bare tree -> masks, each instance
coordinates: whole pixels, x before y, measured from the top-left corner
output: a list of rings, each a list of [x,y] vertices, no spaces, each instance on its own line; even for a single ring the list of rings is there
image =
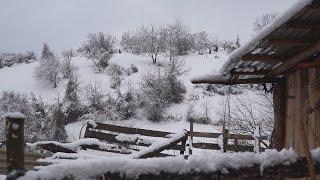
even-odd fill
[[[62,52],[63,60],[61,64],[61,72],[63,76],[63,78],[67,78],[71,79],[74,76],[76,76],[76,73],[78,69],[78,67],[74,65],[71,61],[72,57],[76,56],[75,55],[74,51],[71,49],[67,50],[63,50]]]
[[[114,51],[114,46],[116,42],[116,39],[113,35],[109,34],[105,34],[101,32],[97,33],[90,33],[88,36],[88,40],[83,43],[81,49],[80,47],[78,51],[84,56],[92,60],[93,60],[94,64],[95,64],[96,70],[101,71],[106,68],[109,64],[109,60],[112,58]]]
[[[195,50],[198,51],[198,54],[204,54],[204,51],[207,49],[209,49],[210,43],[210,42],[207,32],[203,31],[201,32],[195,33],[194,36],[195,46]]]
[[[41,60],[46,60],[50,58],[54,57],[54,55],[52,51],[50,50],[49,45],[45,42],[44,42],[42,47],[41,56]]]
[[[253,24],[253,30],[254,32],[258,32],[260,31],[275,19],[278,15],[278,13],[265,13],[260,16],[261,17],[256,18],[256,19]]]

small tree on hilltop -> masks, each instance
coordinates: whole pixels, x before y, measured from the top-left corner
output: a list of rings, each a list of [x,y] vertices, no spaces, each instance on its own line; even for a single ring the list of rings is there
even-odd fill
[[[42,47],[41,56],[41,60],[46,60],[54,57],[54,55],[52,51],[50,50],[49,45],[45,42],[44,42]]]
[[[109,34],[105,34],[101,32],[97,33],[90,33],[88,36],[88,40],[83,43],[81,48],[78,51],[84,56],[93,61],[96,68],[96,70],[101,71],[105,69],[109,64],[109,60],[112,58],[114,51],[113,49],[116,42],[116,38],[113,35]]]
[[[65,124],[76,121],[81,115],[83,113],[82,110],[83,109],[80,102],[78,95],[78,86],[79,86],[76,78],[74,77],[70,79],[67,85],[65,94],[62,105],[62,109],[66,116]]]
[[[64,79],[65,78],[72,78],[72,76],[76,76],[76,72],[78,69],[78,67],[73,64],[72,64],[71,60],[75,55],[72,49],[68,49],[70,50],[65,50],[62,52],[63,60],[61,64],[61,71]]]
[[[43,80],[48,82],[55,88],[56,88],[60,80],[59,74],[60,68],[60,64],[58,59],[54,54],[49,48],[49,47],[45,42],[43,46],[41,58],[42,60],[36,68],[35,71],[35,77],[40,80]]]

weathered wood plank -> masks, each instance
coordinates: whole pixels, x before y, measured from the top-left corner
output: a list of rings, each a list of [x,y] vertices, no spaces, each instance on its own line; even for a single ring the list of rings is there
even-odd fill
[[[295,89],[294,90],[295,84],[295,77],[294,73],[290,74],[289,73],[287,80],[287,86],[286,84],[287,89],[287,93],[286,100],[287,98],[286,109],[286,125],[285,123],[286,129],[286,147],[294,147],[294,121],[295,117],[294,113]]]
[[[307,129],[308,135],[308,143],[310,148],[312,149],[316,148],[316,139],[315,135],[316,129],[315,131],[316,123],[316,119],[315,115],[316,115],[315,111],[314,111],[308,115],[308,131]],[[310,93],[310,83],[312,83],[316,78],[316,69],[314,68],[310,69],[309,70],[309,81],[308,92],[308,96]]]
[[[171,132],[167,132],[161,131],[151,130],[138,128],[128,127],[118,126],[107,124],[97,123],[97,127],[95,127],[95,129],[99,129],[108,131],[121,133],[130,134],[139,134],[144,136],[159,137],[165,137],[170,134],[172,134]]]
[[[301,71],[299,70],[298,69],[295,73],[295,94],[294,111],[295,116],[294,125],[294,149],[300,156],[301,151],[300,150],[300,138],[299,134],[300,130],[300,125],[301,117],[300,115],[301,109],[300,105],[301,101],[301,83],[300,79]]]

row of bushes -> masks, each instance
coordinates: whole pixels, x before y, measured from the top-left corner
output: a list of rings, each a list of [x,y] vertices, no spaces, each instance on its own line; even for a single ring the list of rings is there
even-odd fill
[[[0,68],[6,67],[10,67],[15,64],[20,63],[30,63],[36,60],[36,57],[34,52],[32,51],[28,51],[30,52],[22,53],[1,53],[0,56]]]

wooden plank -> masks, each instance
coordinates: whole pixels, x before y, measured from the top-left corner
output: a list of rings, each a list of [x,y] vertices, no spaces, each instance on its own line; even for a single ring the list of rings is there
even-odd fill
[[[104,140],[109,142],[112,143],[125,144],[136,145],[143,146],[147,147],[151,145],[150,144],[146,144],[142,142],[122,142],[117,140],[116,137],[118,135],[106,133],[94,131],[92,130],[88,130],[86,133],[86,137],[84,138],[95,138],[100,140]]]
[[[269,73],[271,71],[269,70],[255,70],[253,71],[230,71],[230,75],[234,76],[235,75],[264,75]]]
[[[165,137],[170,134],[172,134],[171,132],[167,132],[161,131],[151,130],[138,128],[128,127],[118,126],[107,124],[97,123],[97,127],[95,127],[95,129],[99,129],[108,131],[121,133],[130,134],[139,134],[144,136],[159,137]]]
[[[295,116],[294,125],[294,149],[297,153],[299,156],[301,152],[300,149],[300,138],[299,134],[300,130],[301,113],[301,105],[300,107],[301,99],[301,81],[300,83],[301,71],[299,70],[298,69],[295,73],[295,94],[294,111]]]
[[[295,77],[294,73],[290,74],[289,73],[287,80],[287,95],[286,100],[287,98],[286,109],[286,147],[294,147],[294,121],[295,117],[294,113],[295,89],[294,90],[295,84]]]
[[[179,138],[172,140],[168,139],[167,142],[162,143],[165,145],[157,147],[152,147],[154,148],[150,150],[146,150],[145,152],[143,152],[136,157],[134,158],[138,159],[147,158],[153,157],[157,155],[163,151],[167,149],[170,149],[176,146],[178,142],[186,141],[187,139],[187,134],[185,134],[185,135]],[[181,151],[180,152],[181,154]]]
[[[274,110],[274,126],[272,134],[273,144],[273,148],[274,148],[280,151],[284,148],[285,130],[285,112],[286,100],[285,95],[286,81],[285,79],[282,81],[277,82],[279,83],[274,84],[273,98]]]
[[[282,39],[271,39],[273,40],[268,40],[268,43],[272,45],[279,46],[310,46],[314,43],[312,42],[302,40],[298,40]]]
[[[301,73],[300,74],[300,121],[302,122],[305,129],[303,130],[306,132],[306,136],[308,134],[307,129],[308,131],[308,116],[305,111],[304,112],[306,102],[308,98],[308,70],[306,69],[300,70]],[[302,140],[300,140],[300,148],[301,156],[306,156],[304,149],[304,143],[309,143],[307,142],[302,142]]]
[[[271,55],[264,55],[252,54],[248,54],[243,56],[240,58],[244,61],[254,61],[271,62],[282,62],[286,60],[287,59],[282,57]]]
[[[316,148],[316,139],[315,135],[316,129],[315,130],[316,124],[316,119],[315,115],[316,115],[315,111],[314,111],[308,115],[308,131],[307,129],[308,135],[308,143],[310,148],[312,149]],[[313,69],[309,69],[309,79],[308,96],[310,93],[310,83],[313,82],[316,78],[316,69],[312,68]]]
[[[316,121],[315,131],[316,135],[315,134],[316,138],[316,146],[319,147],[320,147],[320,106],[318,106],[315,111]],[[320,68],[317,68],[316,71],[316,77],[319,77],[320,75]]]
[[[194,84],[218,84],[227,85],[244,84],[252,84],[269,83],[273,83],[279,81],[279,79],[277,78],[271,78],[267,77],[265,78],[256,78],[238,79],[205,79],[197,79],[190,81]],[[269,72],[268,75],[270,74]]]

